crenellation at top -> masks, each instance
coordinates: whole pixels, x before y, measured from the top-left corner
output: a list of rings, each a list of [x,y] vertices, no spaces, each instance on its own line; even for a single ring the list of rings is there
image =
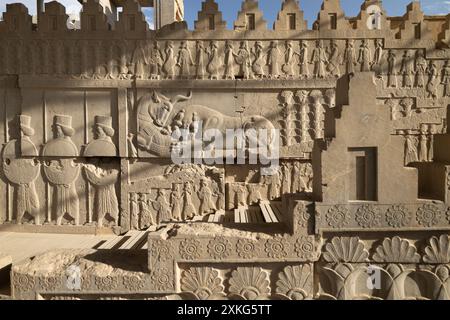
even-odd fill
[[[195,30],[203,31],[226,30],[226,21],[223,20],[222,13],[219,9],[218,4],[213,0],[207,0],[202,3],[202,10],[198,12],[198,18],[193,25]]]
[[[6,11],[3,15],[3,21],[0,21],[0,31],[16,33],[26,33],[32,31],[32,18],[28,12],[28,8],[24,4],[20,3],[15,3],[11,4],[6,4]]]
[[[56,32],[62,30],[67,30],[67,25],[68,15],[66,14],[66,10],[63,5],[56,1],[53,1],[45,4],[45,10],[40,16],[38,23],[38,31],[43,32]]]
[[[300,8],[298,0],[287,0],[282,3],[281,10],[278,14],[277,19],[274,23],[274,31],[290,31],[294,30],[299,31],[308,30],[307,22],[304,18],[304,12]]]
[[[244,33],[247,39],[304,39],[321,37],[326,38],[386,38],[389,44],[399,40],[405,44],[415,40],[423,46],[427,43],[437,43],[438,47],[448,47],[450,25],[448,16],[425,16],[417,0],[407,6],[405,15],[398,17],[388,17],[381,0],[362,0],[360,13],[355,17],[346,17],[339,0],[324,0],[313,27],[309,29],[301,7],[301,0],[284,0],[272,28],[268,28],[264,15],[260,9],[257,0],[244,0],[232,30],[227,29],[227,23],[224,19],[217,2],[213,0],[204,0],[195,22],[193,31],[188,30],[187,25],[184,21],[165,26],[155,31],[150,29],[138,0],[121,0],[122,11],[112,17],[105,12],[100,0],[85,0],[80,15],[80,29],[68,30],[65,7],[56,1],[46,3],[44,12],[38,15],[38,23],[34,25],[26,7],[22,3],[8,4],[0,22],[0,32],[5,33],[7,37],[26,37],[41,33],[50,33],[54,37],[84,37],[87,32],[94,32],[96,37],[110,37],[117,38],[142,37],[151,38],[156,37],[164,39],[170,37],[207,39],[215,37],[232,39],[242,37],[241,31],[252,31]]]
[[[147,24],[144,13],[142,12],[141,7],[138,0],[129,0],[124,2],[122,12],[119,13],[119,17],[118,21],[116,25],[116,30],[120,32],[145,32],[149,30],[148,24]]]
[[[313,29],[320,30],[347,30],[351,28],[350,22],[346,19],[344,12],[341,7],[340,0],[324,0],[316,22],[314,24]]]
[[[424,18],[424,14],[418,1],[414,1],[408,5],[406,14],[403,16],[403,20],[400,26],[400,29],[396,37],[403,40],[415,40],[428,39],[432,38],[430,32]]]
[[[263,16],[263,12],[259,8],[257,0],[244,0],[242,4],[241,10],[239,11],[238,16],[234,24],[234,31],[252,31],[267,30],[267,23]]]
[[[112,29],[107,20],[107,16],[103,13],[103,7],[100,5],[99,0],[89,0],[83,3],[83,7],[80,14],[81,24],[81,30],[91,32],[104,31]]]

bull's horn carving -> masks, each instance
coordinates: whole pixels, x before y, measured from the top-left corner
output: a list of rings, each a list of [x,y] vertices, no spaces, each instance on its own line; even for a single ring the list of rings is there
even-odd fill
[[[192,91],[190,91],[188,95],[189,96],[178,95],[174,97],[171,101],[174,105],[175,104],[179,102],[187,101],[192,99]]]

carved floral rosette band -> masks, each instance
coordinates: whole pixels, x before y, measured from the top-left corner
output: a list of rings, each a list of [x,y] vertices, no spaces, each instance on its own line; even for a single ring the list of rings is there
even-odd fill
[[[269,29],[256,0],[244,0],[232,30],[227,30],[216,0],[204,0],[193,30],[188,30],[183,21],[149,30],[141,6],[146,1],[124,0],[118,17],[107,17],[98,0],[84,1],[78,29],[68,31],[66,9],[56,1],[46,3],[36,25],[23,4],[8,4],[0,25],[0,126],[1,152],[0,195],[5,205],[0,207],[0,230],[89,234],[114,233],[115,238],[96,249],[51,251],[12,266],[12,297],[24,299],[450,299],[450,208],[450,136],[447,119],[450,108],[450,16],[426,16],[416,0],[409,5],[403,17],[388,17],[379,0],[362,1],[360,13],[354,18],[346,17],[338,0],[325,0],[310,30],[298,0],[283,0],[273,28]],[[277,132],[268,136],[268,151],[277,155],[277,166],[267,162],[251,163],[253,136],[233,140],[230,148],[207,135],[213,130],[224,137],[227,132]],[[172,156],[178,152],[186,161],[176,162]],[[111,250],[123,246],[134,250]],[[52,270],[42,266],[52,262]]]

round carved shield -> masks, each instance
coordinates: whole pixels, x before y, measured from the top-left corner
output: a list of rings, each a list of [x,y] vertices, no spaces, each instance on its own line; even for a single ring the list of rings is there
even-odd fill
[[[80,170],[79,165],[74,163],[74,159],[70,158],[78,156],[78,152],[77,148],[70,138],[58,138],[48,142],[43,149],[43,155],[47,157],[57,157],[60,159],[49,159],[44,166],[44,172],[49,182],[58,185],[68,185],[74,182],[78,177]]]
[[[89,157],[113,157],[117,155],[117,151],[116,147],[113,142],[102,140],[92,140],[86,147],[84,152],[84,156]]]
[[[77,148],[71,139],[65,138],[58,138],[48,142],[43,149],[43,156],[50,157],[74,157],[78,156],[78,152]]]
[[[30,140],[10,140],[5,146],[2,153],[3,161],[2,165],[5,176],[11,184],[27,184],[32,182],[39,176],[40,165],[35,163],[34,159],[30,158],[24,159],[18,158],[21,153],[21,148],[28,151],[31,154],[37,155],[37,151],[35,146]]]
[[[69,185],[73,183],[78,177],[80,172],[80,168],[78,164],[74,163],[73,159],[51,159],[53,160],[48,160],[44,166],[44,172],[49,182],[55,185]]]

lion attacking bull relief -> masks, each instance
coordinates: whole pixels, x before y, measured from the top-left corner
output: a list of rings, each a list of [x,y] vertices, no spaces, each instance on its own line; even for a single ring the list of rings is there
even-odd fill
[[[251,129],[256,130],[264,129],[269,133],[276,129],[272,123],[264,117],[260,116],[253,116],[233,117],[225,115],[208,107],[200,105],[190,105],[184,108],[175,106],[178,102],[187,101],[192,99],[192,92],[187,96],[178,95],[171,99],[155,91],[150,94],[145,95],[138,101],[137,112],[138,128],[137,143],[140,151],[148,153],[153,156],[166,157],[170,157],[171,151],[174,141],[171,134],[178,130],[183,129],[195,134],[201,129],[200,134],[211,129],[218,130],[224,137],[227,130],[236,130],[240,129],[246,132]],[[201,123],[200,127],[197,125]]]

